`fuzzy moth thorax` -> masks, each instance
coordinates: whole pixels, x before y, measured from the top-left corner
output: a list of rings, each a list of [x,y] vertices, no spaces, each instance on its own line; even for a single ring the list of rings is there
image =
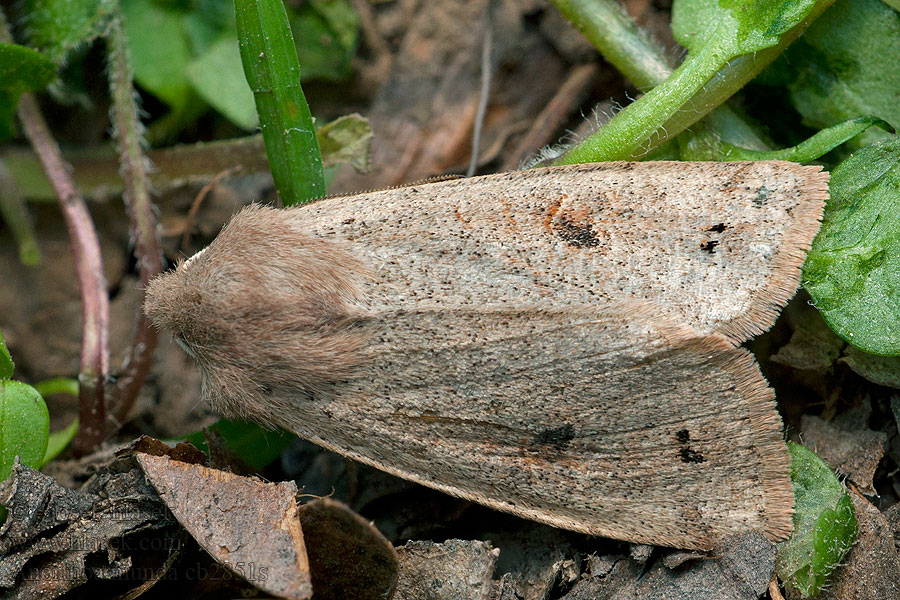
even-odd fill
[[[354,356],[367,335],[355,324],[365,317],[364,285],[369,273],[363,263],[337,243],[310,237],[291,224],[292,210],[275,210],[252,206],[236,215],[209,247],[178,265],[175,271],[159,276],[149,284],[144,308],[154,324],[171,332],[179,343],[197,360],[203,374],[205,397],[215,408],[236,416],[248,417],[273,425],[279,421],[260,405],[279,395],[313,394],[334,379],[347,376],[356,360]]]

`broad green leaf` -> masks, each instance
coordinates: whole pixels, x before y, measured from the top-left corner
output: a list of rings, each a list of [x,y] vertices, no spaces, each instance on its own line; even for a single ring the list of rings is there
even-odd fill
[[[300,85],[300,71],[295,48],[286,13],[281,0],[236,0],[236,22],[245,76],[254,94],[269,163],[280,198],[285,206],[306,202],[325,195],[325,186],[322,159],[311,114]]]
[[[788,49],[778,67],[784,70],[793,106],[803,117],[804,123],[815,128],[822,128],[859,115],[875,115],[900,128],[900,102],[898,98],[900,83],[900,14],[879,0],[839,0],[818,19],[797,42]],[[883,133],[874,130],[861,136],[859,147],[886,137]]]
[[[79,419],[76,417],[70,424],[63,429],[49,434],[47,446],[44,456],[38,467],[45,465],[61,453],[76,435],[79,425]]]
[[[675,39],[690,51],[697,51],[712,44],[724,57],[726,61],[740,54],[746,54],[759,51],[777,44],[781,35],[798,25],[811,12],[817,0],[675,0],[672,10],[672,29]]]
[[[108,20],[117,11],[119,4],[119,0],[27,0],[26,5],[28,18],[27,30],[30,44],[40,49],[56,64],[62,64],[71,50],[88,43],[104,33]],[[128,6],[133,0],[128,0],[123,3]]]
[[[792,458],[791,475],[795,498],[793,521],[794,529],[791,537],[778,545],[776,556],[776,573],[785,585],[805,598],[815,596],[825,584],[828,577],[840,563],[855,541],[857,533],[857,524],[852,500],[830,468],[812,451],[799,444],[788,442],[788,448]]]
[[[47,447],[49,430],[49,415],[43,399],[39,393],[27,384],[10,380],[0,380],[0,481],[5,480],[10,474],[16,456],[18,455],[22,463],[34,467],[41,463]]]
[[[329,167],[345,162],[349,162],[353,168],[363,173],[368,169],[370,154],[370,144],[372,137],[371,127],[366,119],[357,114],[353,114],[340,117],[328,123],[317,130],[317,135],[322,154],[324,166]]]
[[[244,129],[249,130],[255,129],[258,123],[255,101],[243,72],[238,41],[236,36],[229,36],[219,40],[208,48],[206,52],[188,65],[187,75],[195,90],[205,101],[235,124]]]
[[[14,370],[14,364],[6,346],[2,333],[0,331],[0,380],[8,379],[12,377]]]
[[[128,0],[123,3],[125,33],[128,39],[135,79],[138,84],[162,100],[177,112],[184,108],[191,99],[192,89],[185,70],[192,59],[187,35],[183,27],[183,14],[151,0]]]
[[[40,90],[49,84],[55,77],[56,67],[53,62],[40,53],[30,48],[16,44],[0,43],[0,139],[7,139],[15,135],[15,113],[21,93],[33,90]]]
[[[30,48],[16,44],[0,43],[0,89],[18,93],[31,90],[40,90],[50,83],[55,76],[56,70],[55,64],[42,54]]]
[[[301,67],[301,80],[315,79],[334,80],[346,79],[351,73],[351,61],[355,51],[358,28],[358,17],[350,2],[346,0],[315,0],[303,3],[290,15],[290,23],[296,42],[296,48]]]
[[[803,283],[831,329],[849,343],[866,352],[879,355],[900,355],[900,192],[900,138],[894,137],[859,150],[837,167],[831,174],[830,199],[826,206],[822,227],[813,243],[804,266]]]
[[[284,430],[271,431],[265,429],[254,423],[221,419],[209,428],[222,437],[227,447],[247,465],[255,469],[262,469],[281,455],[281,454],[297,436]],[[185,437],[186,440],[205,452],[209,452],[203,432],[197,432]]]

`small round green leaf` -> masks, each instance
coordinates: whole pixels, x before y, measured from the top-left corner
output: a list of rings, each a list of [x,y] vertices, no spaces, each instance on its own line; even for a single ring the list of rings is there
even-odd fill
[[[0,380],[0,480],[6,479],[10,473],[17,455],[22,463],[31,466],[37,466],[41,464],[47,448],[49,433],[49,417],[46,405],[40,394],[32,387],[24,383],[8,380]]]

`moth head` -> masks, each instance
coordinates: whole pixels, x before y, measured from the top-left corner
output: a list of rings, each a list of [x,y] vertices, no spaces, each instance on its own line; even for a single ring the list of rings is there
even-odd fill
[[[348,370],[354,352],[362,342],[359,328],[352,325],[365,313],[365,284],[371,275],[361,260],[340,244],[309,235],[298,221],[296,209],[276,209],[252,206],[238,213],[207,248],[151,281],[147,289],[144,310],[155,326],[168,330],[202,368],[205,396],[219,409],[246,404],[246,399],[292,390],[311,393]],[[247,412],[233,409],[222,411],[233,414]]]

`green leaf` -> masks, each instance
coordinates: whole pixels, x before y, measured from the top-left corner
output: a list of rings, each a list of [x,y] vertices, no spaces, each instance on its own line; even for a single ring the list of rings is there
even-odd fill
[[[704,160],[745,161],[780,160],[798,162],[810,162],[818,159],[828,152],[867,130],[872,126],[876,126],[888,131],[892,131],[890,125],[882,120],[875,117],[859,117],[820,131],[801,143],[789,148],[771,151],[751,150],[720,142],[714,156],[701,159]]]
[[[900,86],[900,14],[879,0],[839,0],[815,22],[801,38],[787,50],[778,67],[785,71],[792,104],[802,116],[805,124],[815,128],[827,127],[854,116],[865,114],[879,117],[900,128],[900,103],[897,96]],[[859,146],[867,145],[885,137],[884,133],[873,131],[861,137]]]
[[[368,169],[370,154],[370,145],[372,137],[372,131],[369,122],[358,114],[353,114],[340,117],[328,123],[317,130],[318,141],[322,153],[324,165],[330,167],[345,162],[349,162],[353,168],[360,172],[364,172]]]
[[[813,243],[804,266],[803,283],[831,329],[850,344],[868,353],[879,355],[900,355],[900,227],[900,138],[895,136],[857,151],[831,173],[830,199],[826,206],[822,228]]]
[[[789,441],[788,448],[792,458],[791,475],[795,496],[794,531],[791,537],[778,545],[776,556],[776,572],[787,587],[805,597],[815,596],[821,590],[830,574],[840,563],[855,541],[857,533],[857,524],[852,500],[830,468],[814,453],[801,445]]]
[[[15,93],[42,89],[54,79],[57,68],[53,62],[40,53],[30,48],[15,44],[0,43],[0,88]]]
[[[14,370],[14,364],[7,348],[1,332],[0,333],[0,380],[8,379],[12,377]]]
[[[251,130],[255,129],[258,123],[255,101],[243,72],[238,41],[235,35],[220,39],[213,44],[200,56],[187,66],[187,75],[196,92],[214,108],[235,124],[244,129]]]
[[[117,11],[119,4],[118,0],[26,0],[28,20],[27,28],[30,44],[40,49],[56,64],[62,64],[71,50],[88,43],[104,33],[109,18]],[[132,4],[132,0],[127,0],[124,5]]]
[[[815,0],[678,0],[672,4],[672,30],[675,40],[692,52],[712,44],[724,55],[726,61],[738,55],[756,52],[777,44],[781,35],[798,25],[810,12],[816,4]]]
[[[45,465],[61,453],[76,435],[79,425],[79,420],[76,416],[70,424],[63,429],[49,434],[47,446],[44,456],[38,467]]]
[[[123,2],[124,24],[136,82],[170,106],[176,113],[182,110],[191,102],[192,88],[187,76],[186,69],[192,58],[188,38],[183,26],[183,14],[151,0],[130,0]]]
[[[45,398],[51,395],[58,394],[66,394],[77,399],[79,395],[79,384],[77,379],[73,378],[52,378],[35,383],[33,387]]]
[[[221,419],[209,428],[223,437],[227,447],[247,465],[255,469],[262,469],[280,456],[281,454],[296,437],[295,434],[282,430],[273,431],[267,430],[254,423]],[[203,432],[195,432],[184,439],[208,454],[209,450]]]
[[[0,43],[0,139],[7,139],[15,135],[15,113],[21,93],[28,91],[44,89],[54,78],[56,73],[56,67],[54,63],[40,53],[30,48],[16,44]]]
[[[304,81],[310,79],[339,80],[347,78],[351,73],[351,62],[355,49],[358,30],[358,17],[351,3],[346,0],[314,0],[304,3],[295,11],[290,14],[290,25],[296,40],[296,46],[299,62],[303,67],[300,78]]]
[[[20,382],[9,380],[0,380],[0,481],[4,480],[10,475],[14,460],[18,454],[22,463],[34,467],[39,465],[44,456],[47,447],[49,431],[49,417],[46,405],[40,394],[30,386]]]
[[[245,75],[255,98],[268,158],[277,190],[285,206],[302,203],[323,196],[325,192],[323,165],[311,114],[300,85],[299,65],[286,13],[281,0],[236,0],[236,25]]]

